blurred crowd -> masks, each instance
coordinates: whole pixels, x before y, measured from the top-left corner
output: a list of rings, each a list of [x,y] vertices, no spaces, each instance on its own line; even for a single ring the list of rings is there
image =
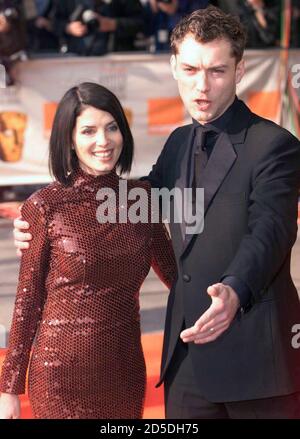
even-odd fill
[[[196,0],[10,0],[0,0],[0,61],[9,70],[10,64],[25,57],[65,54],[88,56],[96,56],[115,51],[146,51],[157,53],[169,50],[169,36],[171,31],[181,17],[197,9],[213,4],[228,12],[238,15],[248,31],[248,48],[280,47],[281,0],[220,0],[216,1]],[[300,0],[292,0],[293,8],[290,47],[300,47]],[[13,80],[8,75],[8,83]]]

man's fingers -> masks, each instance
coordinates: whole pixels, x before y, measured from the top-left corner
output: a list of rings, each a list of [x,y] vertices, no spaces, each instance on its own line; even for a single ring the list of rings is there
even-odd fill
[[[22,255],[22,250],[30,248],[29,247],[29,243],[27,242],[32,240],[32,235],[29,233],[25,233],[19,230],[22,229],[28,229],[29,225],[26,221],[22,221],[21,217],[20,217],[14,220],[14,227],[15,227],[13,231],[14,239],[14,244],[17,249],[17,256],[21,257]]]
[[[214,319],[210,321],[206,324],[202,326],[200,333],[202,334],[207,332],[211,330],[211,328],[217,328],[224,325],[224,324],[228,323],[228,320],[226,319],[226,315],[227,314],[223,313],[219,315]]]
[[[219,284],[214,284],[216,285],[212,285],[207,288],[207,292],[210,296],[215,297],[219,296],[220,290]]]
[[[216,340],[222,334],[227,330],[228,326],[227,324],[226,326],[224,326],[215,331],[213,331],[205,337],[197,337],[194,341],[195,344],[202,344],[209,343]]]
[[[226,310],[226,306],[228,293],[225,285],[218,283],[208,287],[207,292],[212,298],[212,302],[210,306],[206,311],[195,323],[192,327],[188,328],[181,332],[180,337],[184,342],[188,342],[195,341],[197,338],[201,340],[206,337],[209,337],[209,340],[216,338],[210,334],[210,329],[213,328],[217,333],[219,328],[226,329],[229,325],[230,321],[228,319],[228,310]]]
[[[197,331],[195,327],[194,326],[189,328],[188,328],[184,330],[180,333],[180,338],[181,338],[183,342],[188,342],[193,341],[193,340],[196,335]]]
[[[197,343],[201,343],[208,339],[214,339],[216,338],[229,327],[229,323],[222,323],[215,326],[212,326],[208,329],[207,330],[200,333],[195,336],[193,341],[197,344]]]
[[[182,331],[181,336],[185,338],[186,337],[190,337],[197,334],[197,333],[201,331],[202,327],[205,325],[210,324],[210,322],[214,320],[217,315],[217,313],[211,305],[210,307],[196,322],[193,326]]]
[[[216,298],[220,296],[223,292],[223,294],[227,292],[226,290],[226,286],[225,285],[221,283],[217,283],[212,285],[207,288],[207,292],[212,298]]]
[[[199,330],[195,325],[193,327],[187,328],[180,333],[180,336],[183,341],[190,341],[191,338],[195,337]]]
[[[182,331],[180,335],[181,339],[185,342],[189,342],[194,341],[196,337],[200,334],[201,334],[202,329],[202,325],[200,324],[201,325],[198,324],[199,320],[195,325]],[[213,327],[212,320],[208,320],[206,324],[206,326]]]
[[[183,331],[180,335],[181,338],[183,342],[187,343],[199,341],[204,340],[208,337],[212,337],[219,332],[219,330],[223,329],[229,326],[223,323],[217,324],[208,323],[207,328],[205,331],[194,330],[193,328],[188,328],[191,329],[189,335],[183,334]]]
[[[207,318],[205,315],[208,311],[195,323],[193,327],[188,328],[181,332],[180,337],[185,342],[189,342],[194,341],[198,337],[205,337],[210,335],[212,327],[216,332],[219,328],[223,328],[226,324],[228,326],[229,324],[224,313],[220,314],[216,313],[210,313]]]
[[[15,239],[14,243],[17,248],[17,251],[25,249],[28,249],[29,247],[29,243],[27,242],[22,242],[18,240],[17,242]]]
[[[216,340],[222,334],[227,330],[229,325],[227,324],[222,324],[224,325],[220,325],[215,328],[212,327],[211,330],[210,330],[205,333],[198,334],[192,341],[196,344],[202,344],[209,343]]]
[[[18,231],[19,230],[14,230],[13,233],[16,242],[17,241],[22,241],[20,242],[26,241],[30,241],[32,239],[32,235],[30,233],[26,233]]]
[[[16,253],[18,257],[22,257],[22,250],[18,249],[17,249]]]
[[[15,219],[13,225],[14,223],[14,228],[17,229],[21,230],[24,229],[29,229],[30,226],[28,222],[22,220],[21,217],[19,217]]]

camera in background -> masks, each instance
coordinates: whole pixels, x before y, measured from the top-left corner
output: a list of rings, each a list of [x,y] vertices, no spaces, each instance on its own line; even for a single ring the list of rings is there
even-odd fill
[[[84,5],[78,5],[74,11],[70,16],[70,22],[80,21],[82,24],[87,26],[89,33],[93,33],[98,31],[99,29],[99,23],[97,13],[91,9],[86,8]]]

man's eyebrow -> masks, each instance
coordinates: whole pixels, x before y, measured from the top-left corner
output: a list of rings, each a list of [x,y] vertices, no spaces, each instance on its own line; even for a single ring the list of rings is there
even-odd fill
[[[209,67],[208,66],[208,70],[224,69],[226,69],[228,66],[225,64],[218,64],[220,65],[216,65]]]
[[[207,68],[207,70],[226,69],[228,68],[228,64],[217,64],[219,65],[214,65]],[[194,69],[196,69],[199,67],[186,63],[182,62],[181,65],[182,67],[186,67]]]
[[[182,62],[181,65],[182,66],[184,67],[195,68],[193,69],[197,68],[197,67],[187,63]]]

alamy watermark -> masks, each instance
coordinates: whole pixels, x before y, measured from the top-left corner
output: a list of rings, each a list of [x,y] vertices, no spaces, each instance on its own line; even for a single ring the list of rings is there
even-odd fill
[[[300,347],[300,324],[294,324],[291,330],[291,332],[295,334],[292,338],[291,343],[293,348],[295,349],[299,349]]]
[[[6,88],[6,70],[4,65],[2,64],[0,64],[0,88]]]
[[[293,73],[292,82],[292,86],[295,88],[299,88],[300,86],[300,64],[294,64],[291,69],[292,73]]]
[[[0,324],[0,347],[1,349],[6,347],[6,329],[4,325]]]
[[[202,232],[204,227],[204,188],[198,188],[194,189],[190,188],[175,188],[171,190],[164,188],[158,189],[153,187],[150,192],[141,187],[135,187],[128,190],[128,184],[126,180],[119,180],[119,187],[117,192],[110,188],[102,188],[97,192],[96,199],[101,202],[97,209],[96,215],[99,223],[125,223],[129,222],[133,224],[139,223],[159,223],[162,219],[167,221],[184,225],[184,234],[198,234]]]

